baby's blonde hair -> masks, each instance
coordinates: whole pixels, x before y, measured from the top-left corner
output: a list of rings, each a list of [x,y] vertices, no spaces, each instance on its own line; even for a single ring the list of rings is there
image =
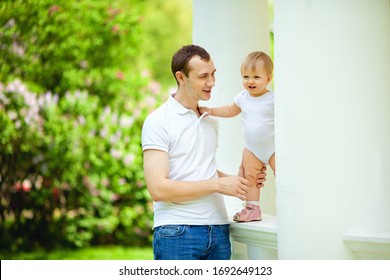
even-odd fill
[[[241,65],[241,72],[244,70],[248,70],[255,71],[260,68],[260,69],[264,69],[266,73],[272,75],[273,73],[273,64],[272,60],[266,53],[259,51],[254,51],[247,55],[247,56],[243,61]]]

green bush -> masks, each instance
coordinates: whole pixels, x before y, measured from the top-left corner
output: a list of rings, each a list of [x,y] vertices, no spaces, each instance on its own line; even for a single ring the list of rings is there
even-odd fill
[[[128,91],[133,88],[131,82],[132,73],[139,53],[140,23],[144,1],[138,0],[103,0],[99,1],[91,0],[38,0],[2,0],[0,6],[0,81],[7,82],[18,78],[36,87],[36,91],[40,92],[48,90],[58,93],[62,97],[67,91],[86,90],[92,95],[98,95],[104,103],[110,103],[120,95],[129,95]]]
[[[2,0],[0,4],[0,232],[2,240],[0,249],[15,251],[23,249],[66,247],[79,247],[91,244],[106,244],[141,245],[150,244],[150,230],[152,217],[150,199],[144,182],[142,166],[141,129],[145,117],[159,102],[159,85],[142,75],[135,62],[140,51],[138,43],[140,37],[139,28],[144,0],[97,1],[93,0]]]
[[[140,134],[143,121],[158,98],[151,97],[131,109],[132,114],[121,113],[108,106],[101,110],[97,97],[84,92],[66,93],[64,99],[49,93],[40,95],[28,91],[25,85],[17,80],[6,85],[0,84],[0,148],[1,170],[0,178],[1,188],[1,225],[2,247],[9,245],[12,250],[29,248],[42,245],[51,248],[57,246],[82,246],[90,244],[118,243],[132,245],[144,245],[149,243],[152,217],[150,199],[144,183]]]

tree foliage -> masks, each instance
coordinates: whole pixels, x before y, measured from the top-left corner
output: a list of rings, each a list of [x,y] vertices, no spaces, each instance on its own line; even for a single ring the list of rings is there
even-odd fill
[[[152,0],[146,5],[144,14],[142,18],[141,25],[143,30],[141,43],[142,47],[142,55],[140,59],[142,65],[151,71],[153,78],[165,85],[176,85],[175,81],[171,73],[170,64],[173,53],[182,46],[191,43],[192,39],[192,0]]]

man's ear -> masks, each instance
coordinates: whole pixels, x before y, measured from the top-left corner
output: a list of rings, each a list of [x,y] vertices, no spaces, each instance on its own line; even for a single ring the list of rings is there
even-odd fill
[[[179,84],[182,84],[184,81],[184,76],[183,72],[179,71],[178,70],[175,74],[175,76]]]

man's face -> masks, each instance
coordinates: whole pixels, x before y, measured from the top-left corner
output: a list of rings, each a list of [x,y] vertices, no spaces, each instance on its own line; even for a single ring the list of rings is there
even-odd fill
[[[210,99],[211,95],[211,91],[215,84],[215,72],[216,70],[212,58],[208,61],[203,60],[198,56],[194,56],[189,62],[189,72],[188,77],[184,77],[185,83],[184,85],[187,92],[194,98],[198,101],[201,100],[206,101]]]

